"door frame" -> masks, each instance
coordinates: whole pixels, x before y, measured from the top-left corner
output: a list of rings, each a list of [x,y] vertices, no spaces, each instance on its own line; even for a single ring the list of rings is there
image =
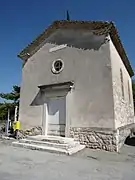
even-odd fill
[[[46,100],[46,104],[45,102],[42,106],[42,135],[48,136],[48,117],[49,119],[48,110],[48,105],[47,107],[48,100]],[[69,132],[68,126],[69,128],[67,121],[67,117],[65,113],[65,137],[69,136],[68,135],[68,130]],[[66,95],[65,97],[64,95],[66,108],[65,111],[67,111],[67,110]]]
[[[48,128],[48,112],[47,103],[44,103],[42,106],[42,135],[43,135],[47,136]]]

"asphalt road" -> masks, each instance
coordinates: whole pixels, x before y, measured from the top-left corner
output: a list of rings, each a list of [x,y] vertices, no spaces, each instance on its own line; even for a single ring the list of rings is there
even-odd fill
[[[4,144],[1,139],[0,146],[0,180],[135,180],[135,147],[127,146],[123,147],[120,154],[114,153],[107,153],[109,152],[91,150],[87,149],[75,155],[71,156],[67,156],[55,154],[44,152],[34,151],[21,148],[16,148],[9,145],[9,141],[4,140]]]

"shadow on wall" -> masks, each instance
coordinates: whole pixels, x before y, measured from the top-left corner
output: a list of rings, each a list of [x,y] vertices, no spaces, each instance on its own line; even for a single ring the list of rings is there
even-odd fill
[[[83,49],[87,50],[87,49],[91,50],[91,49],[95,50],[99,50],[99,49],[102,45],[108,41],[106,37],[106,35],[96,35],[93,33],[89,31],[82,31],[84,30],[77,31],[73,30],[69,30],[63,29],[65,30],[58,30],[46,39],[44,43],[48,43],[60,45],[63,44],[67,44],[67,46],[71,47],[80,48],[78,49]]]
[[[30,105],[31,106],[37,106],[45,104],[43,103],[48,103],[48,101],[50,98],[54,98],[58,97],[56,98],[62,97],[66,97],[67,93],[71,90],[71,88],[69,85],[66,87],[55,89],[51,88],[44,90],[39,89],[38,93],[36,95]]]
[[[135,146],[135,137],[130,138],[130,136],[128,136],[125,141],[125,144],[131,146]]]
[[[43,105],[45,103],[45,99],[43,99],[42,92],[39,90],[37,94],[30,105],[31,106],[36,106]]]

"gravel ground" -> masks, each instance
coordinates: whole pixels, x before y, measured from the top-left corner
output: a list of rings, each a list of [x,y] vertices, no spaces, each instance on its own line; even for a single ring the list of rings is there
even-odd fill
[[[16,148],[11,146],[11,140],[0,140],[0,179],[3,180],[56,180],[54,179],[60,180],[64,179],[65,180],[71,180],[69,179],[78,180],[119,180],[135,180],[135,147],[127,146],[123,147],[120,154],[115,153],[111,153],[102,151],[86,149],[72,156],[67,156],[55,154],[44,152],[34,151],[21,148]]]

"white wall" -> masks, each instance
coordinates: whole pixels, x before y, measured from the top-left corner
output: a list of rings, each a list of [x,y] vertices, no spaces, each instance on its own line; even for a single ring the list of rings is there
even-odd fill
[[[110,52],[112,68],[112,83],[113,89],[114,103],[115,121],[115,128],[116,128],[130,124],[134,122],[134,116],[132,92],[132,82],[128,72],[117,51],[111,39],[110,40]],[[120,69],[122,70],[123,74],[124,95],[124,100],[122,97],[121,81],[120,76]],[[128,82],[128,80],[130,84],[131,104],[129,101],[128,83]]]
[[[30,105],[36,96],[39,90],[38,87],[40,85],[44,85],[63,82],[72,81],[75,83],[75,89],[73,89],[71,93],[69,93],[66,99],[67,110],[66,114],[68,122],[70,127],[86,127],[109,128],[114,129],[113,95],[112,86],[112,79],[111,64],[109,48],[109,43],[105,42],[106,36],[98,36],[90,34],[88,38],[85,37],[86,35],[84,31],[84,35],[86,42],[86,46],[91,48],[86,50],[73,47],[68,47],[61,50],[55,52],[49,53],[49,49],[57,45],[54,44],[46,43],[42,48],[37,51],[33,56],[29,58],[27,62],[23,68],[23,79],[21,92],[20,109],[20,117],[21,123],[23,127],[30,127],[37,126],[42,124],[42,106],[30,106]],[[56,75],[51,72],[52,62],[60,57],[64,62],[64,68],[61,73]],[[74,46],[81,44],[80,47],[85,45],[85,41],[78,41],[78,36],[76,37],[77,31],[71,32],[67,32],[68,37],[66,39],[71,38],[70,33],[74,38]],[[57,39],[62,39],[61,35],[57,34]],[[83,33],[80,35],[83,36]]]

